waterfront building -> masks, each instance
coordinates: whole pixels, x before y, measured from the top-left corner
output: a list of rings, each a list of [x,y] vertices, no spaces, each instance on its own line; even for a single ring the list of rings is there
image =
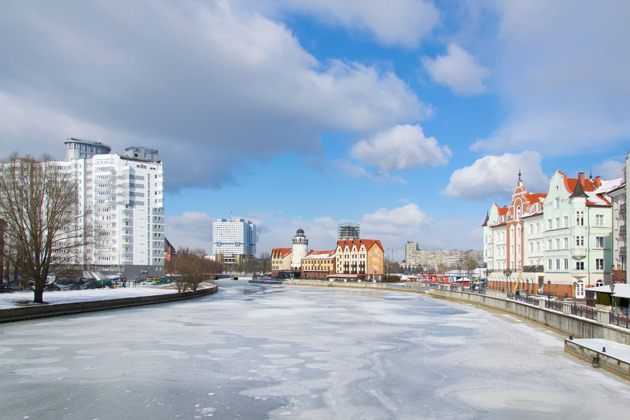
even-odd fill
[[[271,255],[271,261],[272,277],[280,277],[282,273],[290,272],[293,253],[293,248],[273,248]]]
[[[480,266],[483,261],[483,254],[481,251],[469,250],[460,250],[456,249],[446,250],[439,249],[435,250],[420,249],[418,242],[407,241],[405,248],[405,266],[413,268],[421,268],[425,271],[442,271],[449,268],[457,268],[465,258],[470,257],[474,258]]]
[[[628,181],[630,169],[630,153],[629,151],[622,169],[622,184],[617,188],[611,191],[609,194],[612,200],[612,208],[613,212],[612,223],[612,237],[613,245],[612,268],[612,278],[614,283],[625,283],[630,284],[630,274],[627,268],[627,240],[628,214],[627,207],[630,202],[630,192],[628,188]]]
[[[338,240],[351,240],[360,239],[360,224],[338,224]]]
[[[213,233],[213,252],[216,261],[224,264],[227,269],[233,269],[241,263],[256,255],[256,244],[257,240],[256,231],[256,225],[252,222],[248,220],[240,218],[238,219],[232,218],[230,219],[220,219],[212,223]]]
[[[130,279],[150,276],[162,277],[164,273],[164,214],[163,169],[157,150],[140,147],[128,147],[123,155],[112,153],[110,147],[102,143],[73,138],[69,138],[65,143],[66,161],[56,162],[68,172],[78,187],[78,213],[86,215],[78,221],[95,233],[93,243],[83,249],[84,258],[90,270],[120,274]]]
[[[329,279],[362,280],[376,281],[381,280],[384,273],[384,248],[379,240],[363,239],[358,240],[352,240],[338,241],[335,253],[335,274],[329,276]]]
[[[294,238],[292,242],[292,253],[291,270],[296,273],[301,271],[301,264],[302,260],[308,253],[308,240],[305,235],[303,229],[298,229]]]
[[[495,204],[491,208],[484,224],[484,259],[488,265],[488,288],[514,293],[519,290],[529,294],[549,294],[566,297],[584,298],[584,288],[612,282],[612,207],[609,193],[619,187],[621,179],[605,181],[598,177],[586,179],[581,172],[577,178],[570,178],[558,170],[551,179],[547,194],[526,192],[519,175],[518,182],[507,211]]]
[[[301,265],[301,278],[319,279],[323,280],[335,272],[335,251],[315,251],[311,250],[302,260]]]

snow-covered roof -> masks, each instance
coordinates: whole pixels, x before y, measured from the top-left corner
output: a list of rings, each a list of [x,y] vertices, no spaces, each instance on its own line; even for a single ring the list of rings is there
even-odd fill
[[[630,298],[630,284],[615,284],[614,291],[614,296],[622,298]],[[600,286],[591,288],[587,288],[586,291],[592,291],[601,293],[610,294],[611,292],[611,285]]]

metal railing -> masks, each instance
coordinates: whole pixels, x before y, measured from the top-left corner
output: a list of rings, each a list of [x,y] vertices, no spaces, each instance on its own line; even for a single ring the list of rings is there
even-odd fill
[[[595,308],[591,307],[574,304],[574,305],[571,306],[571,314],[577,316],[596,320],[597,318],[597,311]]]
[[[545,307],[548,309],[550,309],[558,311],[562,311],[563,307],[563,304],[564,303],[552,300],[547,299],[549,300],[545,300]]]
[[[507,294],[508,299],[517,301],[533,305],[538,305],[539,299],[535,297],[527,295],[524,296],[519,294]]]
[[[622,327],[629,328],[629,322],[630,316],[629,316],[625,314],[617,314],[613,311],[610,312],[609,320],[609,324],[610,324]]]

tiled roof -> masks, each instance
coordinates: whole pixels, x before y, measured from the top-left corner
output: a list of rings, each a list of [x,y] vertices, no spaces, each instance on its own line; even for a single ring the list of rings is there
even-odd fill
[[[289,253],[292,253],[292,248],[276,248],[272,250],[272,258],[282,258],[286,257]]]
[[[353,245],[360,249],[362,242],[367,250],[371,249],[376,244],[380,249],[384,251],[384,249],[380,241],[381,240],[363,239],[357,240],[340,240],[337,242],[338,246],[347,246],[351,248]]]

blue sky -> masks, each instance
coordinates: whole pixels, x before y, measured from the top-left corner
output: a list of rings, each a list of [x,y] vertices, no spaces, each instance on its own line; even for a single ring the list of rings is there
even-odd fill
[[[574,176],[580,171],[617,179],[630,145],[630,25],[630,1],[521,0],[437,1],[285,0],[164,0],[48,2],[39,1],[5,3],[0,20],[0,141],[6,153],[63,156],[63,141],[70,136],[102,141],[121,154],[130,145],[158,148],[165,167],[167,236],[174,245],[211,249],[211,223],[218,218],[243,217],[255,221],[259,231],[258,254],[289,245],[298,227],[304,229],[313,250],[333,249],[338,222],[360,223],[364,238],[380,239],[391,256],[401,260],[406,240],[428,248],[481,249],[481,225],[492,202],[507,203],[520,171],[529,191],[546,192],[548,180],[557,169]]]

